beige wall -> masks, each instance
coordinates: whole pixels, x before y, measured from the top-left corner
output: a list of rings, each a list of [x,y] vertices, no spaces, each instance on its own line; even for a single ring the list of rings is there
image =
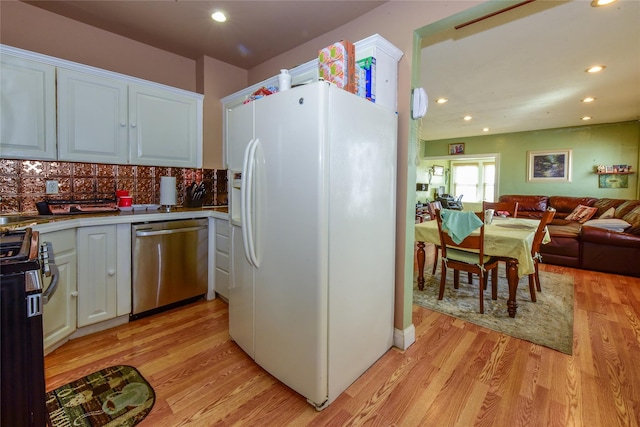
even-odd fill
[[[248,71],[209,57],[204,56],[196,60],[197,92],[204,94],[203,108],[204,112],[203,125],[203,168],[223,169],[223,160],[221,154],[223,150],[223,125],[222,106],[220,99],[241,90],[247,86]]]
[[[116,72],[191,91],[196,91],[195,61],[66,18],[15,0],[1,0],[0,5],[0,43]]]

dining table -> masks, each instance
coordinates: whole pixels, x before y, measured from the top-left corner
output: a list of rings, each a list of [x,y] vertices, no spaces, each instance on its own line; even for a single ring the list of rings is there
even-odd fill
[[[490,256],[499,257],[505,261],[509,292],[507,303],[507,310],[510,317],[515,317],[517,310],[516,292],[519,281],[522,276],[531,274],[535,272],[535,265],[532,255],[532,244],[540,221],[536,219],[520,218],[514,218],[494,216],[490,224],[484,224],[484,253]],[[425,242],[441,246],[437,222],[433,220],[415,224],[415,239],[417,243],[418,275],[418,287],[420,291],[424,289]],[[546,228],[542,243],[544,244],[552,241]],[[479,234],[480,227],[472,233]]]

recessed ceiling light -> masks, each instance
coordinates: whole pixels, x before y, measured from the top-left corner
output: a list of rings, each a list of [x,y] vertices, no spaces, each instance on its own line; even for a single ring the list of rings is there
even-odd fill
[[[443,104],[449,101],[448,100],[447,98],[444,98],[440,97],[442,98],[437,98],[436,101],[437,104]]]
[[[466,121],[468,121],[472,120],[472,116],[468,115],[466,117],[465,115],[463,119]]]
[[[482,129],[483,132],[487,132],[491,129],[485,127],[485,128]]]
[[[211,17],[214,21],[219,22],[225,22],[227,19],[226,15],[223,12],[219,11],[215,11],[217,12],[212,13]]]
[[[586,69],[585,71],[589,73],[596,73],[601,71],[605,69],[607,67],[604,65],[594,65],[596,66],[592,66]]]
[[[592,0],[591,2],[591,6],[594,7],[598,7],[608,5],[618,0]]]
[[[587,121],[592,119],[592,117],[590,116],[585,116],[580,120],[585,121]]]
[[[595,98],[591,97],[586,97],[581,100],[581,101],[585,103],[589,103],[595,101]]]

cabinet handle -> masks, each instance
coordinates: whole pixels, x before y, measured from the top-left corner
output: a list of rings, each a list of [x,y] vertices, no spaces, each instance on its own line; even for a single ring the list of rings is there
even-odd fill
[[[115,270],[113,269],[109,269],[107,272],[107,273],[109,276],[113,276],[115,274]]]
[[[131,125],[132,128],[135,128],[136,127],[136,123],[134,122],[132,122]]]
[[[122,127],[125,127],[126,125],[126,121],[125,123],[124,121],[120,123],[121,128]]]
[[[76,298],[78,296],[78,292],[76,291],[74,291],[70,293],[71,297]]]

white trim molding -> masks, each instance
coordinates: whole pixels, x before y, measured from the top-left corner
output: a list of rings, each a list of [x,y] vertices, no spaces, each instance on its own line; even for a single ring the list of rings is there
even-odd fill
[[[394,346],[402,350],[405,350],[415,342],[415,328],[413,323],[403,330],[398,329],[394,327],[394,333],[393,342]]]

